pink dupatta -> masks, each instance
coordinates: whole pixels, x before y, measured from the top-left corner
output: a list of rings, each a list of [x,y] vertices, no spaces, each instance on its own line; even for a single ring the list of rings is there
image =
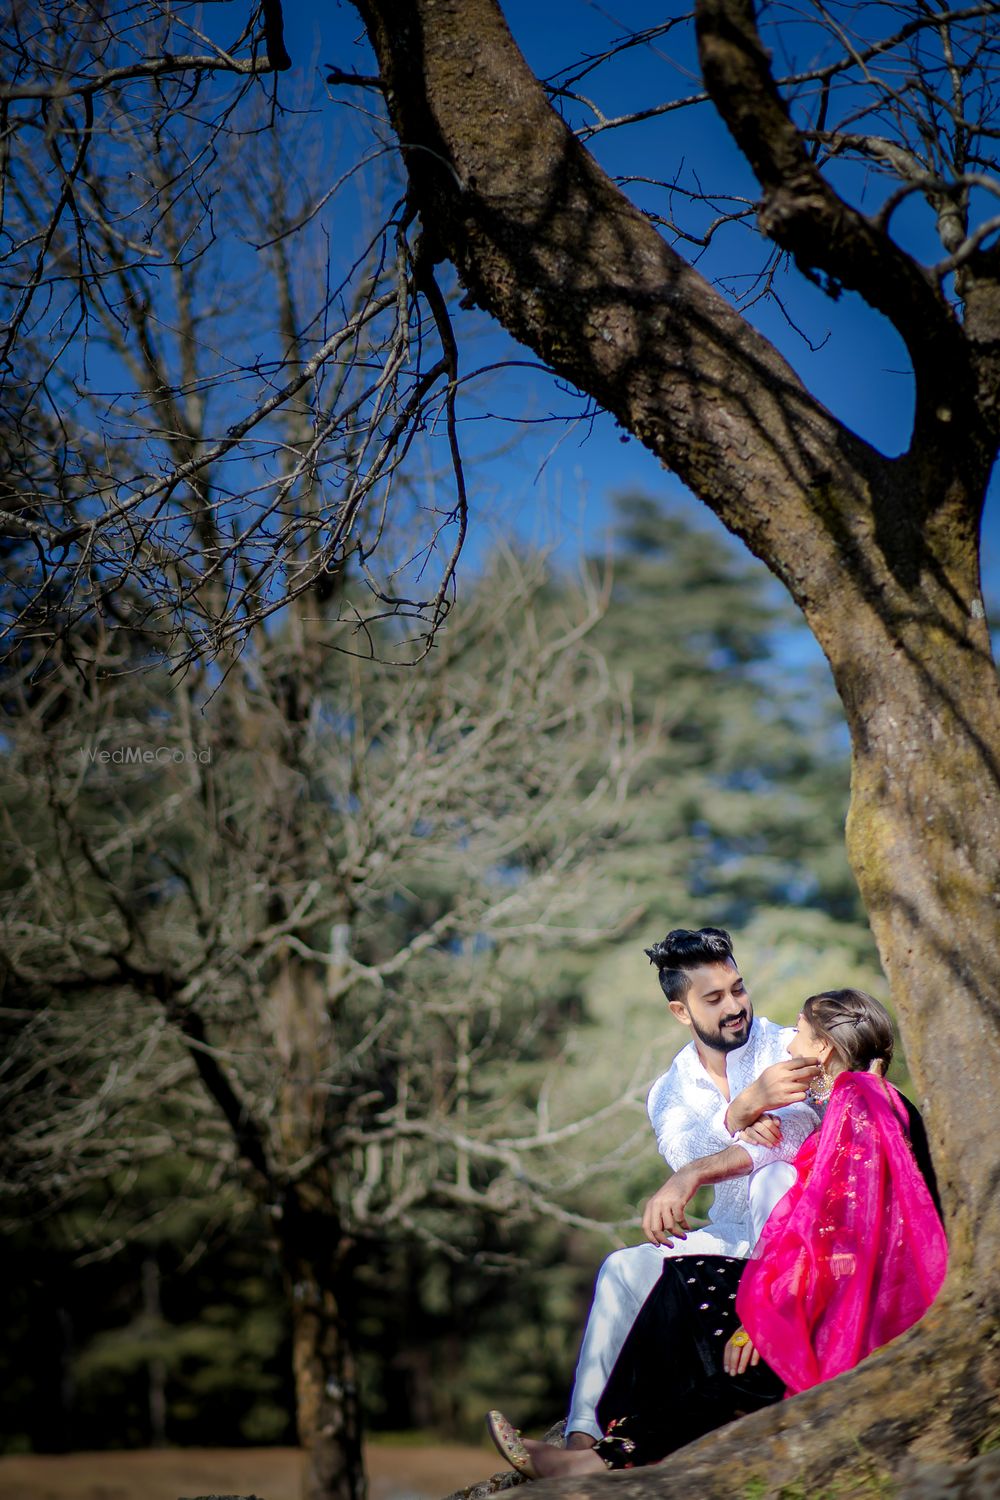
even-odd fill
[[[909,1146],[906,1111],[895,1089],[875,1073],[844,1072],[837,1077],[821,1129],[805,1141],[796,1158],[797,1181],[772,1212],[741,1280],[736,1306],[740,1319],[763,1358],[785,1383],[790,1395],[846,1371],[921,1318],[935,1298],[946,1274],[947,1248],[941,1223]]]

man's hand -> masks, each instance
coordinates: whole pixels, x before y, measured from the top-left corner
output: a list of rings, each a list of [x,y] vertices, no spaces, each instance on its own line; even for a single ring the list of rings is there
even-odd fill
[[[818,1060],[810,1058],[793,1058],[765,1068],[754,1084],[764,1111],[772,1110],[803,1101],[810,1085],[821,1069]]]
[[[809,1086],[820,1070],[818,1060],[809,1058],[794,1058],[771,1065],[765,1069],[754,1082],[731,1102],[726,1113],[726,1127],[731,1130],[741,1130],[753,1123],[765,1112],[803,1101]]]
[[[643,1229],[648,1241],[672,1248],[674,1238],[686,1239],[686,1231],[690,1228],[685,1216],[685,1208],[700,1185],[700,1178],[688,1167],[682,1167],[670,1178],[646,1204],[643,1217]]]

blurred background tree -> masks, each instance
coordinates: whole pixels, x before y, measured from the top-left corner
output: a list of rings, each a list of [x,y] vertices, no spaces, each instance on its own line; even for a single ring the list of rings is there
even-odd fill
[[[617,830],[636,747],[626,698],[590,637],[602,600],[588,580],[535,607],[542,568],[497,558],[461,608],[463,624],[417,672],[330,651],[321,613],[299,610],[219,671],[195,666],[172,684],[158,671],[131,672],[112,635],[81,672],[81,655],[9,686],[3,923],[9,1042],[3,1074],[7,1205],[19,1218],[59,1210],[85,1257],[141,1242],[139,1318],[83,1358],[90,1375],[120,1375],[140,1359],[154,1384],[197,1349],[196,1333],[166,1339],[161,1269],[149,1260],[159,1238],[191,1255],[192,1221],[244,1234],[265,1215],[282,1274],[291,1329],[299,1429],[323,1462],[328,1405],[339,1407],[348,1439],[358,1444],[356,1274],[364,1265],[378,1284],[382,1245],[410,1241],[487,1270],[510,1263],[507,1228],[544,1213],[584,1222],[566,1201],[579,1170],[559,1149],[587,1133],[587,1171],[599,1170],[601,1121],[621,1109],[636,1117],[636,1081],[610,1079],[603,1110],[588,1109],[585,1124],[550,1124],[540,1071],[557,1066],[568,996],[544,991],[539,951],[591,943],[635,919],[634,897],[611,880],[601,856]],[[150,1398],[150,1432],[165,1432],[164,1398]]]
[[[236,77],[195,101],[184,78],[147,70],[177,17],[139,8],[105,27],[65,4],[8,27],[18,111],[39,109],[63,195],[45,198],[46,155],[27,126],[8,160],[4,256],[23,290],[7,335],[17,369],[6,385],[2,485],[5,753],[3,1196],[21,1286],[13,1324],[52,1338],[27,1351],[12,1442],[187,1440],[216,1426],[246,1439],[288,1436],[289,1352],[296,1429],[309,1454],[306,1494],[355,1494],[361,1482],[359,1367],[364,1277],[377,1319],[387,1307],[385,1258],[403,1242],[495,1270],[516,1260],[516,1226],[551,1211],[583,1223],[568,1201],[579,1167],[564,1165],[546,1119],[539,1069],[557,1067],[565,995],[539,992],[536,953],[595,942],[635,913],[602,868],[637,754],[627,695],[591,640],[605,586],[592,571],[550,598],[541,559],[497,555],[465,598],[462,627],[418,673],[389,667],[427,655],[431,627],[448,612],[464,505],[439,506],[438,452],[417,433],[437,422],[455,444],[453,365],[428,351],[445,303],[416,304],[415,269],[397,251],[391,179],[353,173],[336,245],[316,215],[311,174],[327,144],[314,121],[287,138],[271,128],[271,103],[223,48],[194,70]],[[91,129],[93,95],[51,80],[123,64],[100,97],[102,127]],[[71,575],[41,559],[36,543],[55,526],[75,554]],[[636,1096],[614,1079],[605,1106],[639,1118]],[[41,1381],[54,1406],[47,1418],[29,1411]]]
[[[764,571],[687,518],[632,494],[621,498],[611,569],[575,577],[498,555],[471,588],[460,625],[415,672],[328,651],[315,619],[264,632],[224,672],[193,668],[179,681],[103,657],[83,679],[77,666],[50,667],[29,691],[9,686],[5,831],[4,1177],[9,1338],[5,1349],[14,1447],[289,1441],[295,1397],[292,1360],[298,1306],[323,1299],[328,1268],[352,1314],[343,1335],[360,1370],[366,1419],[377,1429],[424,1427],[470,1436],[499,1391],[538,1422],[559,1415],[594,1268],[609,1245],[637,1239],[636,1210],[663,1173],[641,1107],[645,1087],[682,1042],[660,1005],[640,948],[672,924],[716,921],[732,926],[759,1011],[789,1020],[808,991],[838,981],[884,990],[842,853],[847,760],[828,685],[829,731],[810,730],[792,661],[798,629]],[[336,1237],[304,1265],[299,1241],[282,1244],[289,1206]],[[152,763],[100,760],[127,746],[165,749]]]

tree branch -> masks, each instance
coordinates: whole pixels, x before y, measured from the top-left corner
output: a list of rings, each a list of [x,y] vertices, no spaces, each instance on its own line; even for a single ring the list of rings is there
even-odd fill
[[[63,79],[53,82],[38,80],[25,84],[0,84],[0,101],[54,101],[77,97],[91,97],[123,82],[141,78],[160,78],[170,75],[193,73],[228,73],[246,76],[266,74],[287,69],[292,65],[286,51],[272,60],[268,55],[246,58],[233,58],[220,51],[215,54],[168,55],[108,69],[95,76],[74,81]]]
[[[218,1059],[215,1049],[209,1046],[202,1017],[191,1005],[180,1002],[178,996],[179,986],[170,975],[160,971],[152,972],[136,967],[125,958],[116,956],[122,978],[143,992],[153,995],[163,1008],[164,1012],[183,1040],[207,1094],[217,1105],[232,1133],[238,1152],[259,1175],[264,1183],[273,1184],[274,1176],[268,1157],[263,1130],[250,1112],[245,1100],[241,1099]]]
[[[808,496],[850,456],[852,472],[872,475],[882,461],[817,403],[782,357],[660,235],[599,168],[552,106],[519,52],[495,0],[358,1],[387,86],[389,107],[433,255],[453,261],[472,297],[563,376],[596,399],[698,492],[755,551],[783,556],[773,498],[777,489],[791,493],[804,552],[782,576],[799,599],[805,574],[833,581],[834,555]]]
[[[822,176],[780,94],[756,26],[753,0],[700,0],[696,8],[696,30],[704,77],[711,97],[761,185],[764,196],[757,215],[761,230],[793,256],[803,273],[815,280],[825,275],[827,289],[834,297],[845,287],[858,292],[869,305],[889,318],[906,343],[914,366],[918,389],[918,432],[924,416],[933,419],[943,402],[952,420],[955,406],[966,406],[971,420],[974,407],[972,371],[960,326],[934,279],[873,221],[846,203]]]

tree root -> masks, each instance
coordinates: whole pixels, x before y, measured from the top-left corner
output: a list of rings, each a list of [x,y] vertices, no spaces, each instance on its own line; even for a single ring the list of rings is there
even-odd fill
[[[921,1324],[850,1372],[794,1398],[729,1424],[670,1456],[662,1464],[615,1475],[615,1500],[650,1500],[668,1490],[710,1500],[891,1500],[994,1500],[1000,1492],[1000,1340],[996,1314],[974,1297],[938,1302]],[[596,1474],[550,1481],[567,1500],[607,1500],[607,1476]],[[475,1500],[524,1481],[512,1471],[457,1493],[447,1500]]]

